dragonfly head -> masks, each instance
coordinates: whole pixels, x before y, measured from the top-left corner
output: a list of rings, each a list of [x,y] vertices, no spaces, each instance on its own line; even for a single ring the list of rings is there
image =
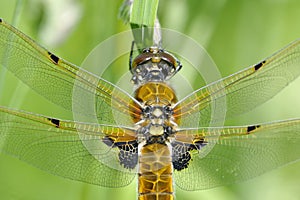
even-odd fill
[[[182,65],[176,57],[170,53],[158,47],[153,46],[148,48],[144,49],[142,53],[137,56],[133,61],[130,67],[130,70],[133,75],[131,81],[136,85],[140,85],[146,82],[163,82],[169,79],[177,73],[181,69]]]

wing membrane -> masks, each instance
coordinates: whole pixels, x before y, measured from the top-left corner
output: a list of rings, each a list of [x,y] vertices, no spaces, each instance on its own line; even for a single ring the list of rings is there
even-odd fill
[[[68,121],[63,121],[39,115],[8,109],[0,106],[0,151],[14,156],[41,169],[56,175],[80,181],[103,186],[112,187],[119,187],[127,185],[133,180],[134,174],[132,170],[126,169],[120,165],[118,157],[118,150],[103,143],[102,139],[106,136],[117,138],[121,141],[124,137],[128,142],[136,140],[133,130],[95,124],[79,123]]]
[[[131,96],[121,89],[111,83],[84,70],[56,56],[37,44],[27,36],[0,19],[0,63],[4,66],[16,76],[38,93],[54,103],[70,111],[74,111],[85,116],[97,116],[99,123],[116,124],[118,123],[114,119],[116,115],[124,120],[118,122],[119,124],[128,125],[132,124],[129,116],[134,114],[131,110],[139,110],[138,106],[135,108],[130,102],[135,101]],[[88,104],[93,102],[92,109],[86,109]],[[137,101],[135,105],[140,105]]]
[[[181,117],[184,122],[181,126],[188,127],[200,126],[204,127],[208,125],[211,119],[212,105],[217,103],[224,97],[227,103],[220,103],[216,105],[216,109],[214,114],[222,113],[226,113],[226,117],[233,117],[251,110],[254,108],[270,99],[284,88],[291,82],[299,76],[300,72],[300,40],[297,40],[268,58],[257,64],[211,84],[197,90],[176,104],[174,107],[175,116]],[[213,119],[218,121],[218,116]],[[200,121],[200,123],[194,121],[196,120]],[[199,115],[198,119],[195,115]],[[219,119],[223,119],[221,115]]]
[[[176,134],[178,138],[185,138],[185,143],[189,137],[191,142],[196,138],[203,137],[208,144],[212,143],[214,146],[209,153],[204,156],[201,155],[206,147],[192,152],[192,159],[188,167],[180,171],[175,171],[176,184],[180,187],[187,190],[195,190],[206,189],[250,179],[268,171],[300,159],[300,119],[258,125],[239,127],[215,128],[189,129],[180,131]]]

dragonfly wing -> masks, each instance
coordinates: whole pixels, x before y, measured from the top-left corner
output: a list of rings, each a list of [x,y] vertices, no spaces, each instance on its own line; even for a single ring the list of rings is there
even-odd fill
[[[132,123],[129,117],[133,110],[140,110],[136,107],[140,103],[133,104],[129,102],[135,101],[131,96],[121,89],[111,83],[84,70],[56,56],[39,45],[27,36],[19,31],[15,28],[0,19],[0,63],[21,80],[38,93],[45,97],[52,102],[69,110],[84,116],[98,117],[99,123],[128,125]],[[116,122],[116,117],[123,119]]]
[[[175,172],[176,184],[181,188],[188,190],[195,190],[206,189],[242,181],[252,178],[271,170],[300,159],[300,119],[265,124],[240,127],[211,128],[195,129],[188,129],[180,131],[176,134],[179,141],[190,139],[191,145],[195,139],[199,142],[199,137],[208,144],[199,150],[190,151],[191,159],[187,168]],[[210,152],[204,152],[207,145]],[[209,144],[213,144],[213,148],[209,148]]]
[[[63,121],[21,111],[11,110],[0,106],[0,151],[16,157],[43,170],[53,174],[71,179],[107,187],[119,187],[127,185],[132,181],[135,175],[134,167],[128,168],[124,168],[120,163],[119,148],[113,148],[111,144],[103,144],[104,139],[113,138],[120,141],[124,138],[129,143],[136,140],[133,130],[95,124],[86,124],[69,121]]]
[[[270,99],[279,92],[300,75],[300,40],[297,40],[271,56],[257,64],[211,84],[197,90],[180,101],[174,106],[175,117],[181,117],[183,122],[180,126],[189,127],[196,127],[200,126],[204,127],[208,126],[211,121],[215,121],[222,120],[225,113],[228,118],[233,117],[251,110],[254,108]],[[210,116],[214,112],[214,117]]]

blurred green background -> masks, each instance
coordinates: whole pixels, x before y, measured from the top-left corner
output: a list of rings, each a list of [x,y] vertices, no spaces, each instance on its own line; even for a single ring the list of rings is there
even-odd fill
[[[300,2],[296,0],[230,0],[226,1],[194,0],[185,1],[179,0],[165,0],[160,2],[158,14],[162,27],[169,28],[186,34],[205,47],[219,68],[222,76],[227,76],[250,65],[254,64],[273,53],[300,36]],[[82,62],[87,55],[97,44],[115,34],[125,30],[129,30],[129,25],[124,25],[117,16],[122,1],[86,0],[28,0],[23,2],[17,13],[18,19],[15,24],[18,28],[58,55],[78,65]],[[74,200],[115,199],[136,199],[136,181],[124,188],[104,188],[61,178],[46,173],[8,156],[0,154],[0,200],[51,200],[55,199]],[[295,163],[243,183],[203,191],[189,192],[176,188],[177,199],[226,200],[248,200],[252,199],[277,200],[293,200],[300,199],[300,163]],[[227,124],[234,125],[250,124],[290,118],[300,117],[299,91],[300,85],[300,80],[297,80],[285,90],[268,102],[252,111],[227,122]],[[0,79],[0,105],[9,106],[56,117],[69,117],[68,113],[63,113],[60,108],[40,97],[18,81],[10,73],[5,73]],[[12,24],[16,1],[1,1],[0,6],[0,17]],[[127,61],[121,67],[127,70]]]

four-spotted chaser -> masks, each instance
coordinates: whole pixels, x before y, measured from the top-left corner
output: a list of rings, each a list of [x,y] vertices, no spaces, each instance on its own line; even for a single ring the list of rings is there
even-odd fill
[[[138,183],[138,200],[151,199],[174,199],[174,184],[185,190],[197,190],[215,187],[249,179],[270,170],[300,159],[300,119],[295,119],[270,123],[244,126],[222,127],[208,126],[219,120],[218,116],[210,117],[215,113],[213,107],[218,105],[218,100],[225,99],[226,104],[217,109],[226,110],[226,117],[238,115],[259,105],[271,98],[300,75],[300,40],[296,41],[264,60],[246,69],[196,90],[182,99],[177,99],[176,92],[167,82],[179,72],[182,66],[179,60],[172,54],[156,46],[147,48],[132,60],[130,67],[135,93],[131,95],[117,86],[62,59],[37,44],[27,36],[2,20],[0,20],[0,52],[1,64],[35,91],[61,107],[82,116],[83,121],[68,121],[0,106],[0,151],[12,155],[50,173],[71,179],[107,187],[120,187],[128,185],[137,175]],[[94,112],[85,111],[85,104],[73,97],[74,87],[82,97],[94,96]],[[88,122],[91,116],[97,119],[97,123]]]

